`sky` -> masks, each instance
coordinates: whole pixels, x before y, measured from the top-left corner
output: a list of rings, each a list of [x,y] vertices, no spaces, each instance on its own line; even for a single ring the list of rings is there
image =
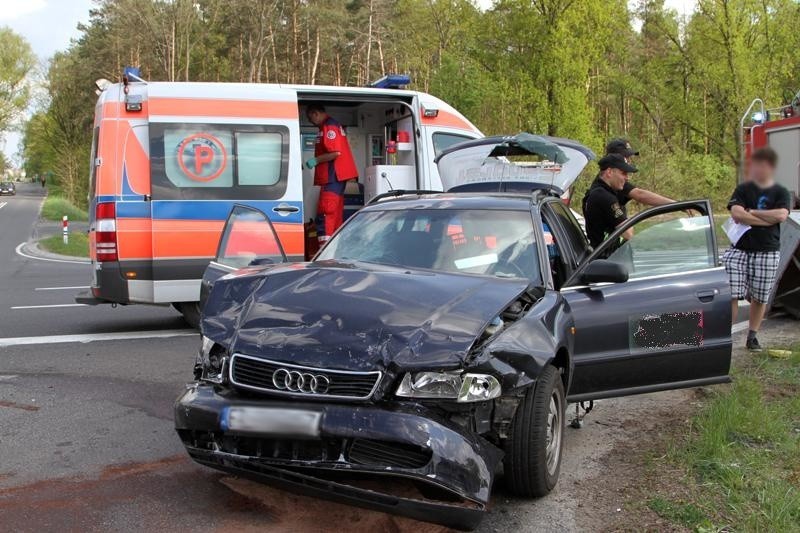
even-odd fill
[[[77,24],[88,21],[92,0],[0,0],[0,26],[7,26],[25,38],[31,45],[42,64],[57,51],[67,49],[70,39],[78,35]],[[17,132],[9,132],[4,135],[5,145],[1,148],[5,155],[13,160],[18,148],[20,136]]]
[[[67,49],[71,39],[78,36],[77,25],[88,21],[89,13],[93,0],[0,0],[0,26],[7,26],[27,39],[34,51],[43,63],[57,51]],[[10,132],[5,134],[5,146],[0,139],[0,148],[12,160],[17,151],[20,138],[17,132]],[[666,0],[666,4],[682,14],[691,12],[695,4],[695,0]],[[476,0],[480,7],[489,8],[494,0]],[[634,5],[636,0],[631,0],[629,4]]]

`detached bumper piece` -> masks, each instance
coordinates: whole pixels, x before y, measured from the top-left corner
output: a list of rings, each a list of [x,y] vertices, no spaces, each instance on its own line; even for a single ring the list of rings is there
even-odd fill
[[[503,453],[487,441],[421,409],[398,407],[391,410],[355,405],[262,401],[220,395],[209,385],[194,385],[179,398],[175,407],[176,428],[190,456],[203,465],[304,494],[405,516],[464,530],[474,529],[481,522],[489,497],[494,473]],[[275,424],[262,413],[279,413],[284,410],[296,421],[298,412],[305,412],[318,425],[299,435],[297,424]],[[233,412],[255,412],[258,426],[234,424]]]

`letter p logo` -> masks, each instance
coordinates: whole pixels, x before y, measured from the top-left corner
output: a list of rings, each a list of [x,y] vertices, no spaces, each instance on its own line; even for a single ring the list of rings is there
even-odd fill
[[[212,163],[214,158],[214,151],[207,145],[199,144],[194,146],[194,158],[195,174],[200,175],[203,173],[203,167],[208,164]]]

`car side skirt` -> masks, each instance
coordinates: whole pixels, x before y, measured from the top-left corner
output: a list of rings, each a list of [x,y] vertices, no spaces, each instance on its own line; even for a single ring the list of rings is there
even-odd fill
[[[668,390],[699,387],[711,385],[729,383],[733,380],[727,375],[700,379],[675,382],[662,383],[621,389],[609,390],[567,396],[567,401],[571,403],[582,401],[594,400],[611,398],[650,393]]]

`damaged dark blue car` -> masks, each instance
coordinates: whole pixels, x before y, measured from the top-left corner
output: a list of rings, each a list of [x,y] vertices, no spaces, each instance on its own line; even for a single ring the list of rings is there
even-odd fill
[[[376,199],[348,220],[310,263],[287,263],[268,216],[244,205],[233,208],[216,257],[205,274],[202,340],[193,381],[175,404],[175,426],[190,456],[203,465],[299,491],[463,529],[476,528],[488,504],[495,476],[500,474],[511,493],[530,498],[547,494],[558,481],[563,446],[567,403],[727,382],[731,353],[729,288],[719,263],[709,202],[691,201],[654,208],[632,218],[595,251],[590,248],[578,221],[559,198],[594,154],[575,142],[522,134],[465,142],[441,153],[438,162],[446,193],[395,192]],[[623,242],[618,238],[631,226],[637,229],[632,239]]]

